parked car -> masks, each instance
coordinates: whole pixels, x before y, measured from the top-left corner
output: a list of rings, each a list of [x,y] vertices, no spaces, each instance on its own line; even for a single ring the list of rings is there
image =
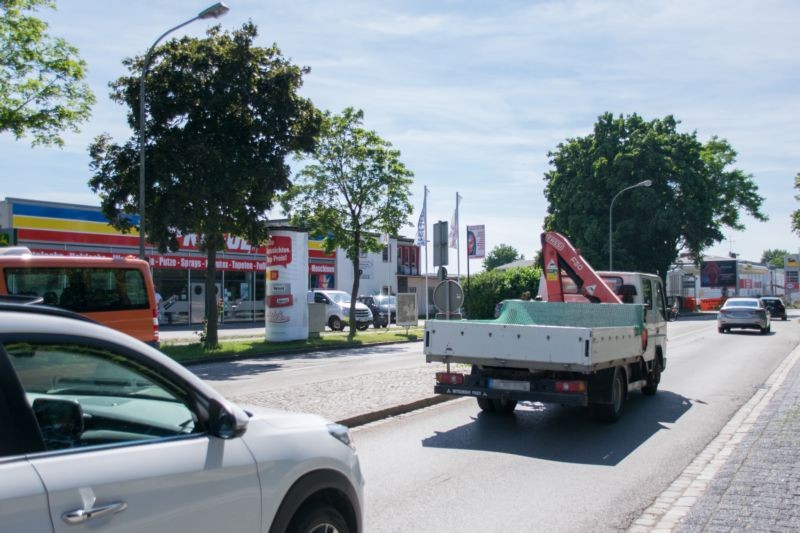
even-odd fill
[[[155,528],[160,531],[291,532],[333,531],[361,532],[364,479],[348,429],[315,415],[289,413],[261,408],[245,409],[232,404],[189,371],[147,344],[72,312],[47,306],[0,303],[0,483],[0,529],[5,533],[60,530],[75,525],[79,530],[130,531]]]
[[[326,304],[326,323],[334,331],[342,331],[349,320],[349,316],[351,300],[350,294],[343,291],[315,289],[309,292],[309,302],[322,303]],[[356,328],[359,330],[366,330],[374,319],[369,307],[360,302],[356,302]]]
[[[363,295],[358,297],[358,301],[368,306],[373,315],[373,323],[375,328],[383,327],[387,327],[390,321],[391,315],[391,322],[396,322],[397,314],[397,305],[396,296],[386,295],[363,296]]]
[[[729,332],[732,328],[753,329],[759,329],[763,335],[770,332],[770,314],[758,298],[729,298],[719,311],[717,320],[718,324],[718,331],[721,333]]]
[[[761,301],[765,308],[766,307],[769,313],[772,318],[779,318],[784,321],[788,320],[787,319],[787,312],[782,300],[778,297],[762,297]]]

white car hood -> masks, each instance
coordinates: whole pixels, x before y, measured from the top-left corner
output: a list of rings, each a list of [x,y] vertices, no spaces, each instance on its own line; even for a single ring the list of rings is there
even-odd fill
[[[241,405],[241,408],[252,415],[251,422],[255,419],[265,422],[279,429],[318,428],[325,427],[332,422],[319,415],[304,413],[299,413],[258,406],[246,405]]]

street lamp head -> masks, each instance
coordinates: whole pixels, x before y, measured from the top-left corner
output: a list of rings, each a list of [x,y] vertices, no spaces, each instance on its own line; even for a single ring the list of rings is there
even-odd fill
[[[198,14],[198,19],[218,18],[226,14],[229,10],[228,6],[222,2],[218,2],[202,11]]]
[[[637,184],[639,186],[650,187],[652,184],[652,180],[648,180],[645,180]]]

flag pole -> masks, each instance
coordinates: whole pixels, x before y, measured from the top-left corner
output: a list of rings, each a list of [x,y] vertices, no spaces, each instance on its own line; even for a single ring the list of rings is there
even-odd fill
[[[460,197],[459,193],[457,191],[456,196],[456,235],[458,234],[460,223],[459,205]],[[461,282],[460,277],[460,239],[457,239],[456,243],[457,245],[457,280],[459,284]]]
[[[425,256],[425,316],[427,321],[429,316],[428,285],[428,247],[427,224],[427,197],[428,191],[427,186],[424,186],[424,202],[423,206],[424,218],[424,234]]]

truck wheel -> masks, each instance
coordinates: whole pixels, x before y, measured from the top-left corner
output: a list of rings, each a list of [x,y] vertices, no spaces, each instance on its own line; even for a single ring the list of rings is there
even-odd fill
[[[609,422],[616,422],[620,417],[622,411],[625,398],[625,379],[622,372],[618,369],[616,369],[613,376],[611,385],[612,399],[612,403],[608,404],[597,404],[595,407],[595,413],[597,418],[602,421]]]
[[[648,395],[655,395],[660,382],[661,372],[661,362],[659,357],[657,356],[653,363],[653,369],[647,376],[647,383],[642,389],[643,394]]]
[[[477,398],[478,405],[482,411],[487,412],[494,412],[495,410],[494,402],[488,398]]]
[[[328,324],[330,328],[334,331],[343,331],[344,329],[344,324],[341,319],[335,316],[331,317]]]
[[[498,413],[505,414],[509,414],[513,413],[517,404],[517,400],[511,400],[505,398],[501,399],[495,399],[491,400],[493,405],[493,410]]]

